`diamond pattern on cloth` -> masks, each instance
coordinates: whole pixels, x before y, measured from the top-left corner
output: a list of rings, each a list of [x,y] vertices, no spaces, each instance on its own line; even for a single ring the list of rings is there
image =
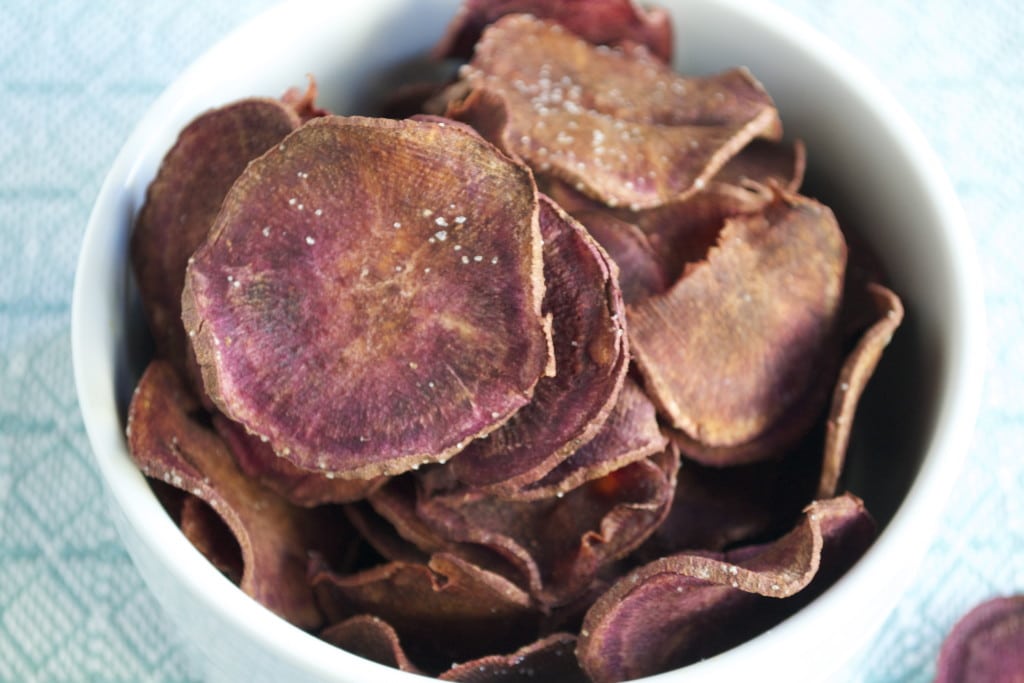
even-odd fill
[[[0,15],[0,321],[0,682],[143,681],[162,683],[198,681],[196,669],[125,553],[113,526],[77,408],[70,361],[69,314],[75,262],[89,211],[105,172],[138,117],[186,65],[228,31],[272,4],[272,0],[158,2],[126,0],[4,0]],[[1024,11],[1012,0],[977,3],[955,0],[928,5],[840,0],[776,0],[862,60],[907,109],[938,152],[968,213],[982,260],[989,329],[989,363],[983,410],[966,468],[922,567],[915,569],[912,587],[861,656],[851,663],[844,681],[931,681],[940,641],[959,617],[982,599],[1024,590],[1024,358],[1016,341],[1024,337],[1024,287],[1019,260],[1024,250],[1024,231],[1020,231],[1024,138],[1018,132],[1019,112],[1024,111]]]

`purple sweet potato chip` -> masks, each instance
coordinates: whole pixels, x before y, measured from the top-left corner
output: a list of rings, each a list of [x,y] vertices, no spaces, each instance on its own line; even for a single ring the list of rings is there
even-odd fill
[[[507,14],[528,14],[555,22],[594,45],[616,45],[627,41],[645,46],[654,56],[666,63],[671,61],[673,42],[670,16],[661,8],[644,8],[632,0],[466,0],[453,19],[441,41],[434,47],[433,54],[440,58],[457,57],[468,59],[486,27]]]
[[[373,614],[393,627],[411,660],[428,672],[448,669],[452,663],[512,650],[536,639],[539,614],[528,594],[509,581],[450,554],[437,553],[425,564],[391,563],[346,576],[337,575],[324,568],[313,568],[312,582],[319,601],[331,622],[338,622],[362,614]]]
[[[563,495],[587,482],[604,476],[627,465],[665,450],[669,442],[658,426],[655,408],[635,381],[627,377],[613,409],[597,435],[541,479],[504,496],[511,499],[524,500],[535,500]]]
[[[239,101],[200,115],[183,129],[174,145],[165,156],[155,178],[148,188],[145,202],[135,224],[130,247],[132,265],[158,356],[169,359],[179,372],[185,372],[188,364],[188,344],[181,318],[181,297],[188,258],[205,239],[227,191],[249,162],[279,142],[300,125],[300,117],[293,108],[278,100],[253,98]]]
[[[387,622],[373,615],[357,615],[328,627],[319,634],[322,639],[361,657],[404,671],[420,673],[418,669],[408,658],[403,650],[397,633]]]
[[[577,652],[581,665],[595,683],[612,683],[658,673],[715,653],[737,642],[735,638],[753,636],[750,627],[768,625],[786,606],[781,599],[799,594],[812,580],[820,568],[827,535],[829,552],[833,547],[845,562],[850,560],[843,547],[851,536],[863,551],[862,534],[866,514],[859,499],[848,495],[810,504],[801,522],[788,533],[772,543],[738,549],[725,554],[707,553],[679,554],[656,560],[625,575],[594,604],[584,620]]]
[[[205,501],[219,514],[234,534],[242,553],[243,569],[240,586],[246,593],[285,619],[303,628],[313,628],[320,624],[321,618],[306,579],[307,550],[318,545],[320,516],[294,506],[240,472],[223,441],[191,416],[199,407],[198,401],[187,390],[169,363],[155,359],[144,372],[129,409],[128,429],[130,453],[145,475],[160,479]]]
[[[232,531],[218,514],[203,500],[191,494],[187,494],[183,497],[180,513],[179,526],[184,536],[219,570],[235,584],[240,584],[244,570],[244,563],[239,544]]]
[[[731,446],[751,441],[773,426],[806,393],[814,381],[839,309],[846,255],[845,242],[830,210],[813,200],[782,192],[763,213],[729,220],[707,261],[693,268],[664,295],[651,298],[629,309],[629,334],[636,364],[644,376],[646,390],[673,426],[698,441],[711,446]]]
[[[791,143],[759,139],[752,141],[725,164],[715,177],[715,182],[739,186],[752,182],[767,186],[777,185],[791,192],[797,192],[802,184],[806,168],[806,148],[802,141],[798,140]]]
[[[897,295],[886,287],[876,284],[870,284],[868,290],[875,304],[876,320],[864,333],[843,364],[833,391],[827,426],[822,472],[818,490],[818,497],[827,497],[835,494],[845,461],[853,423],[859,401],[884,351],[903,319],[904,311],[901,301]]]
[[[626,466],[585,484],[561,496],[528,502],[507,500],[475,491],[458,490],[422,498],[417,505],[417,515],[440,536],[455,542],[481,544],[508,555],[524,555],[534,563],[539,574],[539,591],[534,580],[528,582],[537,599],[546,606],[564,604],[586,589],[604,565],[624,556],[642,543],[667,514],[675,484],[678,456],[673,448],[665,452]]]
[[[683,78],[644,51],[595,47],[554,24],[523,15],[506,16],[490,26],[477,46],[473,61],[462,70],[472,90],[462,101],[452,100],[447,115],[469,123],[506,151],[525,160],[535,171],[556,177],[605,204],[642,208],[655,207],[699,191],[733,155],[758,135],[775,139],[781,132],[777,111],[761,85],[743,68],[708,77]]]
[[[409,549],[414,549],[423,559],[438,552],[449,552],[481,568],[504,577],[533,592],[538,592],[540,585],[540,577],[535,563],[528,553],[510,539],[499,538],[496,534],[485,534],[481,537],[471,534],[464,538],[455,539],[440,532],[419,514],[418,501],[422,496],[422,482],[410,475],[405,475],[374,492],[368,501],[374,512],[390,524],[390,530],[376,526],[376,522],[364,511],[360,523],[374,534],[373,542],[380,547],[381,553],[390,559],[407,560],[417,556]]]
[[[1024,596],[1015,595],[989,599],[973,608],[957,622],[942,644],[936,666],[935,683],[1012,683],[1021,680],[1021,673],[1024,669]]]
[[[303,470],[276,454],[268,443],[246,431],[243,426],[216,413],[212,419],[215,429],[228,446],[240,470],[294,504],[306,507],[312,507],[329,503],[348,503],[363,499],[387,480],[384,476],[367,479],[341,479],[330,473]]]
[[[607,252],[618,268],[620,289],[625,303],[630,305],[667,290],[670,283],[660,260],[647,235],[634,224],[626,221],[608,211],[585,209],[573,212],[573,216],[583,224],[587,230]]]
[[[182,311],[209,394],[222,412],[271,444],[276,453],[302,468],[358,478],[400,473],[423,463],[446,460],[473,439],[496,429],[532,398],[535,385],[549,365],[550,329],[540,312],[544,290],[536,189],[529,171],[462,126],[441,122],[328,116],[310,121],[248,167],[232,188],[207,240],[188,269]]]
[[[804,146],[799,142],[789,144],[755,139],[734,157],[698,192],[654,208],[635,211],[625,208],[611,208],[589,199],[563,182],[547,178],[541,178],[546,191],[591,230],[621,268],[620,280],[627,303],[634,304],[651,295],[663,293],[682,276],[687,267],[705,259],[709,250],[716,243],[726,218],[759,212],[772,202],[772,185],[794,191],[801,185],[805,164]],[[645,244],[636,248],[637,239],[628,233],[636,231],[643,235]],[[617,259],[619,255],[625,256],[623,264]],[[616,245],[624,240],[625,247]]]
[[[613,263],[583,227],[542,194],[540,201],[540,224],[543,241],[545,292],[543,313],[551,316],[556,375],[539,380],[532,402],[518,411],[504,426],[483,439],[474,440],[450,462],[456,477],[469,485],[490,488],[499,493],[513,491],[544,476],[596,435],[613,407],[625,377],[629,359],[625,323],[625,311]]]
[[[560,683],[589,683],[589,680],[580,668],[575,657],[576,636],[570,633],[554,633],[506,655],[491,655],[456,665],[438,676],[441,681],[458,681],[462,683],[490,683],[494,682],[513,683],[526,683],[536,681],[556,681]]]
[[[812,378],[803,395],[795,399],[789,409],[776,420],[772,425],[752,439],[742,443],[727,445],[711,445],[704,443],[680,430],[666,427],[664,432],[676,445],[684,456],[696,462],[715,467],[731,467],[765,460],[785,458],[793,449],[798,447],[809,432],[825,419],[829,394],[833,390],[838,370],[840,350],[834,338],[828,338],[825,343],[811,373]],[[817,462],[821,461],[820,444],[816,444],[819,454]]]

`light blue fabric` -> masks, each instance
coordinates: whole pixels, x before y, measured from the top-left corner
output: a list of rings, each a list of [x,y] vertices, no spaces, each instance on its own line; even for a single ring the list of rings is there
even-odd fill
[[[0,681],[187,681],[196,679],[186,655],[126,555],[111,524],[76,405],[69,354],[69,305],[76,257],[88,214],[105,172],[137,118],[183,67],[230,29],[269,5],[271,0],[165,2],[125,0],[0,0],[0,503]],[[990,355],[983,409],[967,466],[943,524],[912,587],[855,668],[856,681],[930,681],[940,641],[956,619],[981,599],[1024,590],[1024,355],[1017,341],[1024,337],[1024,244],[1021,161],[1024,155],[1020,121],[1024,106],[1024,15],[1013,0],[922,3],[839,0],[780,0],[780,5],[798,14],[866,64],[909,111],[943,160],[970,218],[985,273]]]

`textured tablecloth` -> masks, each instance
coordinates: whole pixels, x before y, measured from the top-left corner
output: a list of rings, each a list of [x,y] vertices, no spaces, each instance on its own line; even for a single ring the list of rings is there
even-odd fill
[[[112,526],[76,404],[69,348],[69,309],[75,262],[88,214],[105,172],[138,117],[185,65],[229,30],[271,4],[270,0],[157,2],[153,0],[0,0],[0,681],[195,681],[194,669],[124,551]],[[1024,157],[1020,120],[1024,110],[1024,16],[1017,1],[941,0],[931,3],[836,0],[782,0],[779,4],[808,21],[870,67],[919,124],[945,164],[970,219],[984,269],[989,335],[989,362],[982,412],[961,484],[914,583],[856,668],[857,681],[925,681],[931,678],[939,642],[959,615],[983,598],[1024,590],[1024,357],[1024,302],[1021,161]]]

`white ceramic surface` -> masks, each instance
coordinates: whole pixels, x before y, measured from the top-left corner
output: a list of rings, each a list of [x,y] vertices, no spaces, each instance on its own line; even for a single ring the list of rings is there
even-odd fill
[[[869,389],[872,403],[863,419],[875,424],[857,448],[868,453],[855,480],[863,480],[869,505],[876,499],[886,527],[873,548],[837,585],[794,617],[743,646],[686,669],[686,681],[761,679],[784,670],[788,681],[821,680],[835,673],[880,624],[923,556],[965,454],[978,407],[982,372],[982,302],[977,268],[967,226],[952,189],[923,138],[899,107],[863,69],[807,26],[771,6],[739,0],[661,0],[675,17],[679,48],[676,67],[698,74],[747,64],[778,102],[788,134],[806,140],[815,190],[879,250],[908,309],[908,324],[896,339],[903,349],[883,362],[882,389]],[[318,78],[324,105],[346,114],[374,84],[374,75],[433,44],[454,10],[457,0],[376,0],[372,3],[295,2],[281,5],[234,32],[193,64],[155,103],[130,136],[104,182],[85,234],[73,296],[72,342],[76,384],[84,420],[124,543],[150,587],[201,659],[209,681],[412,681],[416,678],[345,653],[295,629],[243,595],[186,542],[126,455],[122,416],[140,365],[138,308],[131,302],[126,252],[133,217],[162,156],[186,122],[202,110],[249,94],[276,96],[311,72]],[[648,680],[663,682],[683,679],[672,671]],[[890,485],[871,477],[876,468]]]

